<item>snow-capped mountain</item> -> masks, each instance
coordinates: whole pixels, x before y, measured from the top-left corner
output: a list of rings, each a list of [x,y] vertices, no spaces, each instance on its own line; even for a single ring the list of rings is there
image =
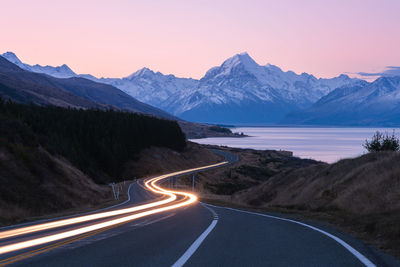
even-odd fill
[[[176,108],[170,112],[188,120],[204,121],[218,123],[276,123],[289,112],[308,107],[323,96],[340,86],[352,84],[357,81],[344,75],[331,79],[318,79],[311,75],[304,73],[299,75],[291,71],[285,72],[276,66],[268,64],[264,66],[258,65],[246,52],[229,58],[220,66],[210,69],[199,82],[198,86],[172,96],[163,105]]]
[[[117,78],[102,78],[98,79],[92,76],[88,78],[96,81],[113,85],[137,99],[148,104],[159,107],[169,112],[175,110],[165,105],[165,101],[169,99],[174,95],[197,86],[198,82],[197,80],[186,78],[178,78],[173,75],[164,75],[159,72],[154,72],[147,68],[142,68],[129,76],[121,79]]]
[[[54,67],[50,66],[43,66],[36,64],[37,65],[32,65],[26,64],[20,61],[18,57],[12,52],[7,52],[1,55],[1,56],[5,58],[12,63],[16,65],[25,70],[38,73],[42,73],[58,78],[68,78],[73,77],[78,75],[72,71],[68,66],[64,64],[61,66]]]
[[[343,125],[354,126],[358,125],[385,126],[389,126],[400,125],[400,76],[393,76],[391,77],[383,77],[379,78],[373,82],[360,81],[352,86],[346,86],[338,88],[319,100],[309,108],[295,114],[290,114],[284,119],[284,123],[293,124],[326,125]]]
[[[279,67],[269,64],[263,66],[258,64],[246,53],[238,54],[226,60],[219,66],[210,69],[201,80],[174,77],[174,75],[167,75],[144,68],[124,78],[97,78],[91,75],[77,75],[65,65],[59,67],[41,66],[37,65],[33,66],[22,63],[13,53],[9,52],[2,55],[25,70],[44,73],[56,77],[70,77],[77,76],[112,85],[141,101],[159,108],[187,120],[201,122],[226,123],[277,123],[287,114],[293,111],[310,107],[317,100],[340,86],[356,84],[359,80],[343,75],[330,79],[318,79],[312,75],[305,73],[299,75],[291,71],[284,72]]]

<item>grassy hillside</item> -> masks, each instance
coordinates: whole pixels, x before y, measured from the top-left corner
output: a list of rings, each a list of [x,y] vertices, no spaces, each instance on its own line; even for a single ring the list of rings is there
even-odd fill
[[[240,160],[225,168],[219,168],[211,170],[206,173],[201,173],[197,174],[196,185],[196,190],[203,199],[217,199],[223,201],[230,201],[239,193],[246,189],[252,188],[261,184],[271,178],[280,173],[310,166],[318,165],[323,163],[313,160],[294,157],[290,151],[283,151],[243,149],[236,148],[222,147],[208,145],[203,147],[221,150],[237,155]],[[191,187],[191,177],[182,177],[180,182]]]
[[[239,204],[259,208],[285,210],[289,212],[299,212],[305,214],[313,214],[332,223],[339,225],[385,250],[399,257],[400,251],[400,152],[378,152],[364,155],[358,158],[342,160],[334,164],[321,164],[295,170],[287,171],[276,174],[261,185],[242,191],[234,196],[233,201]]]
[[[109,188],[98,185],[64,159],[50,154],[41,146],[38,137],[25,125],[18,121],[0,116],[0,181],[1,185],[0,190],[0,225],[12,223],[42,215],[55,213],[76,208],[85,209],[95,206],[102,202],[110,200]]]
[[[366,241],[395,256],[400,257],[400,152],[384,152],[367,154],[357,158],[342,160],[334,164],[329,164],[321,162],[293,157],[290,152],[280,151],[265,151],[224,147],[217,148],[235,154],[239,157],[239,161],[227,167],[208,171],[206,174],[202,173],[196,175],[195,189],[201,199],[211,203],[267,212],[285,213],[297,220],[309,219],[327,223],[334,226],[342,231]],[[179,183],[191,189],[192,177],[179,177]]]
[[[284,172],[277,175],[258,187],[243,193],[244,199],[247,203],[251,203],[257,205],[278,205],[293,206],[302,209],[308,209],[343,210],[360,215],[387,211],[400,210],[400,163],[400,154],[392,152],[383,152],[381,153],[372,153],[353,159],[342,160],[337,163],[330,165],[319,165],[290,172]]]

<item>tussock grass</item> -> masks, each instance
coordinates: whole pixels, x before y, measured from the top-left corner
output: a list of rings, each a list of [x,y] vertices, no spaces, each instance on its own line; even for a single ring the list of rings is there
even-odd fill
[[[357,158],[342,160],[333,164],[319,164],[312,166],[278,173],[260,185],[240,192],[232,196],[232,202],[247,206],[268,209],[274,209],[312,214],[316,217],[320,217],[329,222],[340,226],[359,237],[374,244],[395,256],[400,257],[400,152],[379,152],[367,154]]]

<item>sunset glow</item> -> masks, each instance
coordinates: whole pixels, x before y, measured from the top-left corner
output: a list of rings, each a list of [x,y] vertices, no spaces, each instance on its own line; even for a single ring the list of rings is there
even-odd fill
[[[346,72],[351,73],[363,71],[368,72],[380,71],[386,66],[398,66],[400,59],[400,36],[398,32],[400,21],[398,14],[400,2],[395,0],[307,1],[167,1],[128,1],[124,0],[108,1],[52,1],[48,0],[28,1],[4,0],[2,4],[0,52],[13,51],[25,62],[31,64],[54,65],[68,64],[76,73],[89,73],[96,76],[113,77],[124,77],[145,66],[165,74],[173,73],[177,76],[199,78],[210,68],[219,64],[227,58],[237,53],[246,51],[260,64],[270,63],[279,66],[284,70],[312,73],[319,77],[331,77]]]

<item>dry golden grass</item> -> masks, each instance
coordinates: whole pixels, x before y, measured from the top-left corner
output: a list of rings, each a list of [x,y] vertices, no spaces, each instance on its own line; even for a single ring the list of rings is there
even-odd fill
[[[272,206],[296,206],[311,209],[337,209],[359,215],[381,212],[387,212],[400,209],[400,153],[383,152],[381,153],[368,154],[358,158],[342,160],[337,163],[330,165],[322,164],[296,170],[279,173],[261,185],[238,194],[235,199],[240,202]]]
[[[0,225],[4,225],[29,220],[36,217],[79,209],[81,210],[90,209],[106,201],[111,201],[110,189],[105,186],[101,186],[96,184],[88,177],[65,160],[51,155],[48,152],[41,148],[24,147],[19,145],[0,146],[0,181],[2,185],[0,191]]]
[[[41,148],[29,147],[12,144],[0,147],[0,181],[2,185],[0,192],[0,226],[39,219],[55,217],[89,211],[111,205],[126,199],[126,193],[130,182],[120,183],[123,190],[119,201],[114,201],[110,186],[106,185],[99,185],[63,158],[56,157]],[[126,166],[123,177],[126,181],[147,176],[209,164],[217,162],[222,159],[200,145],[188,142],[188,147],[181,153],[165,148],[151,148],[143,150],[135,161],[129,162]]]
[[[124,177],[128,177],[131,179],[134,177],[138,178],[174,171],[206,165],[218,162],[223,159],[202,146],[191,142],[187,142],[187,146],[184,151],[178,152],[165,148],[151,147],[140,152],[136,160],[129,162],[126,166],[124,173]]]
[[[256,207],[265,210],[273,210],[282,212],[297,213],[304,217],[315,218],[338,226],[345,231],[374,245],[395,256],[400,258],[400,152],[381,152],[369,154],[353,159],[346,159],[330,165],[322,164],[280,173],[272,177],[261,185],[239,192],[232,197],[231,202],[241,206]]]
[[[241,149],[221,148],[238,155],[241,160],[228,167],[211,170],[197,175],[195,190],[202,200],[222,205],[262,211],[270,211],[289,214],[296,219],[310,219],[324,222],[337,228],[342,231],[372,244],[388,253],[400,258],[400,153],[386,152],[365,155],[359,158],[342,160],[334,164],[297,160],[284,153]],[[227,184],[233,184],[237,186],[234,191],[229,194],[229,190],[217,193],[213,188],[223,188]],[[191,177],[180,177],[179,184],[191,189]],[[241,184],[248,188],[241,189]]]

